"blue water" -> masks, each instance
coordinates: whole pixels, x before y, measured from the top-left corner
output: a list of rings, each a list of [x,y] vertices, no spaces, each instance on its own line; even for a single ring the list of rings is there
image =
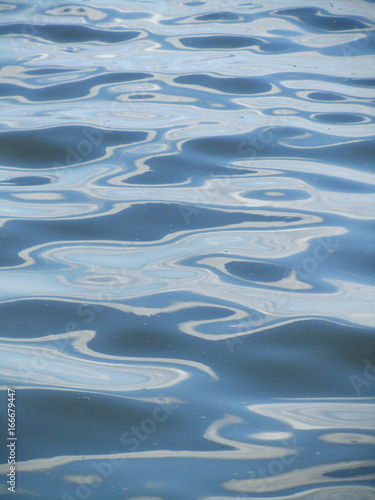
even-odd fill
[[[0,235],[1,401],[0,495],[4,498],[150,500],[198,499],[203,500],[375,500],[375,313],[374,250],[375,184],[374,163],[375,3],[363,0],[318,1],[173,1],[18,1],[0,3],[0,179],[1,201]],[[8,490],[7,388],[16,390],[16,494]]]

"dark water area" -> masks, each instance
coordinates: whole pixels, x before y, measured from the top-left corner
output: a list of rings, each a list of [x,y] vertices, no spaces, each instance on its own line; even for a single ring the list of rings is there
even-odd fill
[[[0,251],[0,374],[1,498],[53,500],[136,500],[368,500],[375,499],[375,304],[374,255],[375,177],[374,167],[375,3],[363,0],[317,1],[126,1],[8,1],[0,3]]]

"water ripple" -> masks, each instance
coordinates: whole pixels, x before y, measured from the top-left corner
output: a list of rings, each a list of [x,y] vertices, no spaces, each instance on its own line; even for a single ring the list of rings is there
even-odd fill
[[[0,40],[0,212],[0,243],[1,385],[17,389],[19,493],[47,498],[188,498],[223,500],[266,498],[314,500],[347,496],[353,499],[374,499],[374,463],[369,444],[374,442],[373,400],[375,371],[373,246],[374,196],[374,79],[371,60],[374,51],[375,10],[369,1],[316,2],[311,7],[298,0],[287,0],[280,5],[236,0],[160,1],[62,2],[61,0],[1,3]],[[2,463],[0,472],[7,475],[10,464]]]

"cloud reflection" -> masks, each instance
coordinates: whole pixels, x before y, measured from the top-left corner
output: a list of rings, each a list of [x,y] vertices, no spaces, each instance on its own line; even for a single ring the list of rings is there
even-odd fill
[[[259,492],[266,493],[300,487],[306,488],[307,485],[319,484],[323,484],[327,485],[336,482],[352,482],[365,480],[372,481],[375,479],[375,473],[371,473],[364,475],[360,469],[368,467],[372,469],[375,465],[375,461],[371,460],[363,461],[359,461],[343,462],[314,466],[296,470],[275,476],[270,477],[240,480],[232,480],[224,483],[222,486],[227,489],[238,492],[248,493]]]
[[[277,403],[256,405],[252,405],[248,407],[251,412],[278,420],[290,426],[295,429],[302,430],[333,429],[337,428],[348,429],[362,429],[375,430],[375,405],[363,402],[349,402],[330,401],[328,402],[307,400],[298,402],[294,401],[283,403]]]
[[[77,331],[70,333],[30,339],[2,339],[0,353],[1,362],[0,375],[8,380],[8,384],[15,388],[31,388],[60,389],[100,393],[120,393],[148,389],[157,389],[170,387],[186,380],[191,376],[191,372],[197,369],[207,373],[217,379],[214,371],[200,363],[178,360],[154,358],[150,359],[113,356],[96,353],[88,348],[87,344],[94,336],[96,332],[88,331]]]
[[[232,426],[242,423],[242,419],[233,415],[227,414],[223,417],[215,420],[206,430],[203,437],[212,442],[222,445],[221,448],[230,447],[231,449],[221,449],[217,451],[177,450],[171,450],[167,449],[130,452],[123,452],[101,455],[86,455],[56,456],[51,458],[35,459],[17,462],[17,468],[18,472],[28,472],[45,471],[77,462],[83,462],[95,460],[107,460],[114,464],[116,460],[145,459],[153,459],[172,458],[177,459],[230,460],[244,460],[267,459],[294,456],[297,452],[284,446],[273,446],[256,444],[225,438],[222,433]],[[0,474],[5,470],[6,465],[0,465]]]
[[[325,486],[321,488],[314,488],[306,490],[293,494],[279,495],[270,497],[252,495],[250,500],[261,500],[267,498],[272,498],[272,500],[373,500],[375,497],[375,488],[367,486],[353,485],[348,485],[342,486]],[[235,496],[211,496],[203,497],[202,500],[249,500],[250,496],[238,494]]]

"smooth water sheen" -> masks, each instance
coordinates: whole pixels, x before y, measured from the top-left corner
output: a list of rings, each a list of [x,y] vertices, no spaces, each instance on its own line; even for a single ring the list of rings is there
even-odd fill
[[[199,1],[149,0],[8,1],[0,4],[1,114],[0,146],[1,232],[0,306],[1,324],[1,492],[4,498],[72,499],[215,500],[375,500],[375,303],[374,260],[375,175],[374,170],[375,3],[364,0]],[[17,495],[7,491],[7,387],[16,389],[17,433]]]

